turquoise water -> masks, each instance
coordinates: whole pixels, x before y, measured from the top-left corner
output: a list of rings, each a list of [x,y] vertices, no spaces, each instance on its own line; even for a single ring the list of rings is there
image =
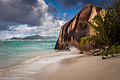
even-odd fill
[[[46,74],[45,77],[50,73],[51,74],[49,71],[53,71],[59,69],[60,65],[61,67],[61,63],[60,61],[64,59],[76,57],[83,56],[83,54],[79,54],[80,52],[81,51],[74,47],[69,48],[71,49],[69,50],[65,51],[54,50],[54,47],[56,43],[56,40],[46,40],[42,41],[33,40],[29,41],[0,41],[0,80],[35,80],[33,76],[37,74],[37,73],[45,75],[43,74],[45,73]],[[47,68],[45,71],[43,70],[51,64],[52,64],[55,66],[52,68]],[[56,67],[54,64],[57,64]],[[65,64],[63,63],[62,63],[63,65]],[[48,74],[46,73],[48,72]]]
[[[21,61],[22,61],[31,57],[37,56],[38,55],[43,54],[48,51],[53,51],[54,49],[54,45],[55,47],[56,40],[46,40],[42,41],[32,40],[30,41],[0,41],[0,68],[6,67],[12,65],[13,65],[20,62]]]

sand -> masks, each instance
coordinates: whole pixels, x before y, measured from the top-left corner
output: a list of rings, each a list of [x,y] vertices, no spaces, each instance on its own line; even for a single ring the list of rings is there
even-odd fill
[[[120,80],[120,56],[116,56],[116,57],[103,60],[102,61],[101,56],[82,56],[84,57],[79,57],[67,59],[63,60],[58,63],[56,63],[52,64],[45,68],[43,72],[44,72],[43,74],[39,73],[33,76],[35,79],[36,80]]]

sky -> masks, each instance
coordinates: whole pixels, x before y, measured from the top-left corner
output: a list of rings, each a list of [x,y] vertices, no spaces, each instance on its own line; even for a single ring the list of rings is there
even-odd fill
[[[111,4],[112,0],[0,0],[0,40],[3,39],[9,39],[13,37],[21,37],[37,35],[46,36],[58,36],[61,26],[74,17],[82,8],[84,6],[89,3],[92,4],[103,7],[104,5],[104,3]]]

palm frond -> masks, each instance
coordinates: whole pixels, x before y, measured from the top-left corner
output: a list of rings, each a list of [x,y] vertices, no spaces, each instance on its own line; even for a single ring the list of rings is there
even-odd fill
[[[97,40],[97,36],[85,36],[87,37],[82,37],[80,43],[82,45],[86,43],[87,41],[90,42],[95,40],[96,38]]]
[[[104,23],[102,16],[99,14],[97,15],[93,18],[93,20],[94,22],[101,27],[103,27]]]

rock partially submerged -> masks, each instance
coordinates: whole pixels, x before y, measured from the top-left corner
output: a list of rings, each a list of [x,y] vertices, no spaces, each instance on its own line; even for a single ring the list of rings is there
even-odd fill
[[[76,15],[73,19],[69,21],[61,27],[61,28],[58,39],[56,44],[55,49],[63,50],[69,48],[67,47],[73,46],[79,49],[84,51],[85,50],[90,50],[94,48],[95,46],[96,48],[96,45],[92,43],[91,44],[87,43],[83,45],[80,45],[81,38],[86,36],[95,35],[95,33],[93,29],[88,25],[84,26],[82,25],[87,21],[92,21],[92,20],[97,14],[104,15],[105,11],[103,8],[94,6],[94,5],[89,4],[87,5],[78,13]]]

